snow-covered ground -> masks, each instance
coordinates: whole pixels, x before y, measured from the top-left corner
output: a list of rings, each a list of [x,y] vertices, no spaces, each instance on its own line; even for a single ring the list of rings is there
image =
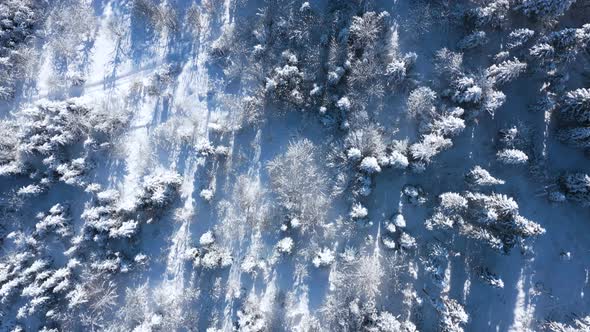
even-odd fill
[[[561,2],[576,3],[552,25],[526,16],[514,3],[498,27],[488,27],[510,1],[321,1],[167,0],[105,1],[75,0],[45,4],[42,25],[47,34],[39,33],[33,47],[39,56],[31,65],[34,75],[19,85],[13,100],[0,103],[0,113],[7,122],[48,101],[73,100],[103,111],[95,122],[91,110],[75,122],[74,139],[53,137],[50,153],[18,150],[18,156],[29,163],[26,171],[4,173],[10,159],[0,154],[0,247],[0,331],[55,329],[59,330],[304,331],[412,331],[412,325],[422,331],[539,331],[551,320],[568,324],[590,314],[590,241],[590,210],[574,201],[557,202],[548,195],[563,191],[556,179],[567,172],[590,172],[587,153],[562,143],[555,135],[560,123],[553,112],[530,110],[547,90],[559,95],[588,85],[588,44],[566,65],[558,67],[568,79],[549,77],[524,49],[508,48],[508,32],[522,26],[536,29],[535,41],[543,41],[542,34],[590,23],[590,10],[583,0]],[[500,252],[464,229],[431,230],[424,224],[435,212],[460,213],[439,206],[439,194],[452,191],[470,197],[465,190],[507,194],[519,205],[485,210],[489,219],[476,215],[481,230],[494,218],[530,219],[544,229],[541,235],[512,237],[514,248]],[[452,11],[479,7],[492,18],[476,30],[487,31],[487,43],[472,50],[465,46],[460,70],[465,77],[486,78],[470,88],[505,93],[506,101],[494,111],[473,115],[474,103],[459,101],[452,78],[437,74],[436,52],[444,47],[457,51],[472,22]],[[420,86],[436,90],[435,110],[462,123],[451,144],[424,163],[396,140],[417,143],[427,131],[417,123],[432,125],[439,115],[408,116],[411,94]],[[49,237],[40,231],[38,213],[47,213],[54,204],[67,202],[72,234]],[[504,50],[528,64],[527,71],[496,85],[484,71],[497,61],[494,56]],[[506,183],[480,188],[466,185],[464,175],[478,165]],[[529,154],[525,165],[502,164],[496,154],[503,144],[512,144]],[[18,127],[19,139],[28,129],[29,149],[43,139],[34,135],[60,118],[55,113],[34,125]],[[535,144],[502,143],[499,130],[519,126],[518,138]],[[88,129],[87,120],[97,128],[119,114],[122,119],[108,135]],[[403,150],[406,166],[395,167],[379,158]],[[77,157],[94,166],[78,174],[71,162]],[[46,276],[32,277],[33,261],[43,262]],[[451,298],[464,308],[469,319],[448,308]],[[59,22],[60,12],[75,13],[74,22]],[[92,223],[92,207],[109,211]],[[0,147],[10,146],[11,127],[2,125],[7,137]],[[381,150],[374,141],[369,135],[377,131],[384,142]],[[457,116],[442,112],[456,106],[467,109]],[[40,193],[21,193],[27,185],[38,185]],[[473,214],[465,202],[465,220]],[[65,281],[58,285],[60,267]],[[404,80],[393,84],[396,74]]]

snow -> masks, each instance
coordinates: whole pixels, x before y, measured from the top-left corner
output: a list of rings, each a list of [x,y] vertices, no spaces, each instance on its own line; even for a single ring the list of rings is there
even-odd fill
[[[589,315],[588,209],[583,204],[589,190],[585,186],[567,188],[557,178],[565,173],[590,173],[585,151],[564,145],[554,134],[563,121],[552,111],[529,111],[542,94],[555,91],[558,104],[568,95],[576,112],[584,109],[583,61],[573,60],[557,69],[569,77],[549,76],[527,53],[549,31],[580,26],[581,7],[569,0],[553,12],[559,23],[543,28],[521,15],[509,15],[493,29],[476,22],[475,31],[442,22],[449,11],[475,7],[475,2],[376,1],[351,11],[332,1],[278,2],[265,10],[265,1],[204,1],[194,6],[188,1],[161,1],[151,9],[173,8],[180,28],[154,27],[137,16],[132,2],[82,0],[66,5],[90,5],[96,19],[90,31],[79,38],[78,55],[60,68],[49,36],[38,41],[38,65],[31,69],[36,75],[21,86],[15,101],[0,103],[2,119],[9,119],[34,103],[80,96],[89,106],[106,105],[105,110],[122,108],[130,113],[130,122],[101,148],[89,138],[62,154],[38,157],[19,152],[33,167],[54,162],[55,172],[18,175],[19,167],[1,161],[0,196],[2,254],[0,264],[0,295],[7,298],[5,321],[0,322],[0,331],[17,324],[39,331],[47,318],[33,319],[34,313],[71,307],[102,320],[93,325],[76,317],[63,331],[122,325],[121,329],[202,330],[265,329],[271,331],[338,330],[326,318],[332,311],[352,316],[344,322],[375,320],[398,329],[415,323],[420,331],[436,330],[441,325],[471,331],[538,331],[542,322],[554,320],[574,325],[570,318]],[[286,154],[290,145],[304,141],[314,148],[317,177],[283,174],[285,184],[296,181],[306,188],[295,199],[279,201],[268,162]],[[484,229],[504,208],[529,239],[516,238],[514,249],[501,255],[464,233]],[[464,51],[460,78],[437,77],[434,56],[441,47]],[[178,174],[178,194],[167,204],[137,212],[138,197],[147,184],[154,186],[150,201],[167,202],[169,193],[156,183],[165,174]],[[503,142],[497,132],[522,122],[532,127],[533,142]],[[468,197],[478,194],[504,198],[502,208],[488,209],[484,219]],[[85,219],[98,219],[108,210],[106,239],[86,229]],[[427,248],[434,243],[445,247],[448,255],[426,270]],[[22,271],[13,266],[33,246],[48,260],[23,263]],[[387,63],[371,63],[381,48],[372,44],[387,36]],[[199,32],[190,31],[185,20],[190,8],[198,8]],[[149,300],[133,308],[131,292],[145,285]],[[368,127],[379,135],[364,135],[354,145],[343,142],[353,134],[369,132]],[[64,306],[46,306],[49,294],[38,285],[45,285]],[[289,160],[301,174],[312,167]],[[526,8],[518,10],[534,17],[544,11]],[[377,311],[367,314],[361,304],[374,303]],[[389,145],[376,148],[372,139],[378,136]],[[113,298],[105,293],[109,283],[117,286]],[[95,280],[81,272],[85,268],[102,277]],[[216,49],[229,34],[229,49]],[[81,85],[71,86],[59,79],[78,80]],[[42,275],[37,286],[29,274]],[[483,267],[494,273],[481,277]],[[126,314],[135,324],[122,323]],[[289,32],[289,42],[278,46]],[[11,143],[0,138],[0,148]],[[484,14],[494,10],[492,1]]]

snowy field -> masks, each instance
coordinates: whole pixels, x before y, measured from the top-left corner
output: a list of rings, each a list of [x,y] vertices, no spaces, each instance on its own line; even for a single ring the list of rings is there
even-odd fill
[[[590,67],[590,1],[581,0],[0,0],[0,331],[449,331],[590,331]]]

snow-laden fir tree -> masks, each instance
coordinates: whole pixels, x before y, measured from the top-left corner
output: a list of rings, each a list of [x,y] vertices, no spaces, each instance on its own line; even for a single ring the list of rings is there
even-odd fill
[[[353,48],[359,49],[363,49],[374,44],[386,30],[387,26],[386,24],[389,17],[389,13],[385,12],[378,13],[370,11],[371,12],[366,12],[361,16],[357,16],[353,17],[349,30],[349,42]]]
[[[590,122],[590,89],[582,88],[567,92],[563,98],[561,113],[565,118],[579,122]]]
[[[521,46],[528,42],[535,34],[535,31],[527,28],[520,28],[514,30],[509,33],[508,38],[507,47],[510,49],[516,48]]]
[[[502,63],[492,65],[486,69],[486,77],[492,81],[497,84],[504,84],[509,82],[513,80],[526,70],[528,64],[522,62],[515,58],[516,59],[503,61]]]
[[[481,30],[478,30],[466,36],[458,42],[459,49],[464,50],[468,50],[480,47],[484,45],[488,42],[488,38],[485,32]]]
[[[583,317],[578,317],[573,320],[573,324],[567,324],[560,322],[550,321],[542,325],[543,331],[554,332],[584,332],[590,330],[590,315]]]
[[[519,165],[526,164],[529,158],[523,151],[516,149],[505,149],[498,152],[496,156],[498,161],[504,164],[511,165]]]
[[[590,147],[590,127],[577,127],[564,129],[559,130],[557,137],[562,141],[573,146],[586,149]]]
[[[456,300],[451,298],[446,295],[444,295],[439,298],[431,300],[435,308],[439,315],[439,324],[441,331],[448,332],[464,332],[463,325],[467,323],[469,319],[469,316],[462,305]]]
[[[431,161],[432,158],[442,151],[452,146],[452,142],[451,140],[440,135],[433,134],[422,135],[422,139],[418,142],[413,144],[409,147],[410,154],[413,160],[415,160],[427,163]]]
[[[590,205],[590,175],[583,173],[567,173],[559,178],[559,184],[568,199],[579,203],[583,205]]]
[[[555,17],[563,15],[577,0],[522,0],[522,3],[517,6],[517,8],[521,9],[525,14],[530,16],[545,17]]]
[[[492,28],[502,28],[506,23],[510,7],[510,2],[507,0],[494,0],[489,2],[484,6],[475,8],[467,13],[468,18],[474,21],[476,28],[482,28],[488,26]]]
[[[36,231],[42,236],[49,232],[54,232],[60,236],[63,237],[72,235],[72,228],[69,213],[69,207],[58,203],[49,209],[48,213],[40,213],[37,217],[39,220],[36,225]]]
[[[465,176],[466,181],[469,185],[478,186],[486,186],[501,185],[505,183],[505,181],[498,179],[494,177],[486,170],[480,166],[476,166],[468,172]]]

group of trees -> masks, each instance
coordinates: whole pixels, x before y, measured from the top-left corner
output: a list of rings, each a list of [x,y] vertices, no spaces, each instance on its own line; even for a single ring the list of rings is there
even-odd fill
[[[14,96],[17,81],[27,69],[26,66],[30,65],[31,57],[32,40],[34,39],[34,32],[35,26],[41,17],[41,3],[33,0],[10,0],[4,1],[0,4],[0,81],[0,100],[7,100]]]
[[[433,215],[426,220],[426,228],[431,229],[442,229],[453,230],[464,236],[481,241],[494,249],[508,253],[513,246],[521,239],[538,236],[545,233],[544,229],[538,224],[520,215],[516,201],[512,198],[502,194],[487,194],[476,192],[466,192],[462,194],[450,192],[439,195],[440,203]]]
[[[82,177],[84,172],[88,167],[86,159],[96,150],[107,148],[114,137],[121,133],[128,123],[130,114],[123,108],[117,107],[110,107],[107,103],[91,105],[90,101],[79,98],[73,98],[65,101],[41,101],[36,105],[18,112],[16,118],[2,121],[2,128],[6,129],[7,137],[2,138],[0,146],[2,158],[0,168],[0,175],[18,175],[39,174],[41,184],[52,181],[55,177],[84,187],[87,183]],[[76,148],[86,150],[80,157],[73,156],[71,151]]]
[[[214,84],[209,102],[235,106],[236,120],[225,128],[209,122],[209,134],[223,136],[249,126],[259,126],[275,109],[306,112],[330,129],[329,162],[324,162],[324,146],[306,139],[297,139],[266,164],[271,196],[256,175],[227,176],[228,198],[211,183],[200,188],[200,198],[217,213],[218,224],[200,236],[199,241],[184,254],[199,274],[214,273],[231,266],[255,279],[261,270],[266,282],[274,268],[284,261],[296,264],[297,284],[307,276],[300,270],[315,266],[315,273],[329,273],[330,288],[320,314],[329,329],[355,331],[417,331],[409,317],[397,316],[376,304],[393,263],[408,263],[408,274],[418,274],[408,261],[420,255],[420,238],[413,237],[400,210],[389,220],[377,223],[367,208],[375,182],[387,168],[424,174],[440,152],[453,147],[453,140],[487,113],[494,115],[507,100],[502,88],[538,67],[552,82],[568,80],[556,73],[588,50],[590,25],[553,31],[554,22],[576,4],[576,0],[501,0],[469,2],[466,10],[457,10],[466,34],[450,48],[438,49],[434,58],[436,80],[422,80],[414,73],[418,54],[400,51],[398,30],[389,11],[374,11],[371,4],[361,2],[329,1],[321,13],[314,2],[271,0],[248,21],[237,14],[208,49],[209,65],[221,67],[226,82]],[[44,102],[16,112],[16,118],[0,121],[0,169],[0,175],[29,176],[33,182],[15,191],[22,200],[47,192],[55,180],[84,189],[91,198],[83,208],[81,232],[76,230],[68,203],[62,202],[37,215],[33,230],[10,235],[20,251],[0,262],[0,302],[21,321],[36,315],[56,325],[86,310],[99,318],[84,317],[81,324],[94,328],[106,306],[113,303],[118,293],[110,281],[117,275],[143,266],[149,258],[136,250],[142,230],[173,206],[183,179],[174,172],[156,171],[141,178],[136,195],[123,198],[118,190],[106,189],[90,181],[89,172],[94,163],[93,152],[109,147],[112,141],[129,123],[129,113],[122,107],[104,107],[79,99]],[[439,229],[483,242],[494,249],[507,253],[522,239],[533,238],[546,232],[541,225],[522,216],[513,197],[483,191],[506,183],[478,165],[464,176],[469,191],[443,193],[425,227]],[[27,43],[39,16],[31,1],[9,0],[0,4],[0,79],[0,99],[11,97]],[[590,92],[585,87],[566,92],[549,83],[545,106],[558,110],[565,127],[559,130],[558,137],[568,143],[586,149],[590,136]],[[448,296],[449,251],[438,245],[428,249],[423,265],[441,291],[437,296],[429,296],[443,331],[461,331],[470,318],[462,304]],[[147,283],[127,293],[123,317],[125,328],[141,330],[175,329],[174,316],[164,308],[170,301],[159,301],[159,310],[148,309],[149,293]],[[184,115],[158,127],[152,137],[164,150],[171,135],[192,146],[199,157],[226,157],[231,150],[221,144],[195,141],[197,120]],[[263,331],[273,329],[272,311],[279,296],[271,284],[263,308],[255,286],[232,319],[237,331]],[[171,3],[146,0],[132,1],[133,20],[140,16],[160,34],[181,33],[180,13]],[[519,125],[500,130],[497,154],[489,156],[506,165],[527,164],[534,156],[527,131]],[[56,39],[53,45],[67,57],[74,53],[85,28],[65,24],[63,17],[74,13],[75,6],[59,8],[58,22],[48,29],[51,35],[64,31],[63,43]],[[567,173],[558,179],[560,194],[572,201],[590,205],[590,177],[582,173]],[[399,97],[407,120],[417,124],[415,141],[397,137],[387,118],[389,102]],[[148,79],[146,97],[159,98],[171,90],[180,67],[165,64]],[[198,34],[201,22],[216,23],[215,17],[200,17],[202,13],[212,14],[219,2],[203,2],[203,9],[194,4],[188,11],[185,23]],[[506,37],[500,52],[482,69],[474,68],[469,54],[490,47],[498,34]],[[45,258],[43,245],[51,235],[67,245],[65,267]],[[428,194],[418,186],[406,185],[400,198],[417,206],[427,203]],[[341,193],[347,204],[344,214],[332,222],[328,217],[335,197]],[[484,267],[477,275],[491,286],[502,288],[504,281]],[[240,84],[238,100],[232,103],[221,91],[233,90],[236,82]],[[250,236],[253,243],[243,258],[235,251]],[[87,7],[74,16],[82,21],[94,20]],[[517,26],[510,20],[517,15],[532,18]],[[265,240],[273,244],[268,254],[259,248]],[[377,237],[364,232],[379,224]],[[551,32],[536,31],[536,20]],[[554,322],[552,328],[566,330],[567,326]],[[266,230],[280,228],[279,235]],[[73,81],[83,82],[83,73]],[[342,249],[342,243],[356,247]],[[354,236],[363,234],[364,242]]]

